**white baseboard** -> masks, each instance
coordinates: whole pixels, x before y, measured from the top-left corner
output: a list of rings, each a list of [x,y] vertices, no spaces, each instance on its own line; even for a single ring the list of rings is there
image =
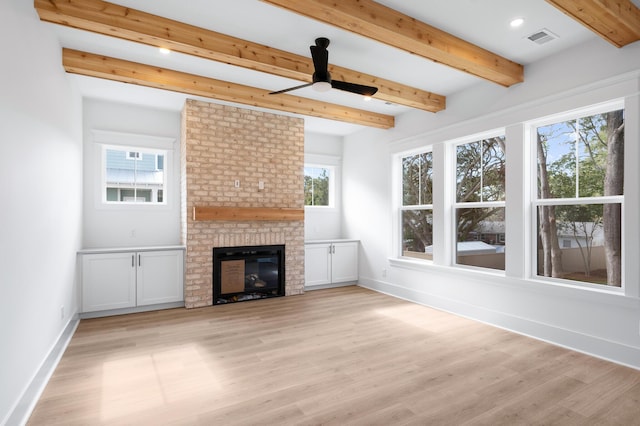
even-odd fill
[[[353,281],[351,282],[331,283],[327,284],[317,285],[305,286],[305,291],[310,291],[323,289],[334,288],[350,286],[357,285],[357,281]]]
[[[67,347],[79,323],[77,316],[74,316],[67,324],[60,335],[58,339],[43,362],[30,383],[7,416],[0,424],[5,425],[24,425],[28,420],[34,408]]]
[[[489,309],[476,305],[396,285],[392,283],[371,279],[361,278],[359,282],[360,286],[389,295],[461,316],[549,343],[609,361],[640,370],[640,349],[632,346],[548,324]]]
[[[85,319],[119,315],[144,312],[167,309],[185,307],[183,300],[179,302],[171,302],[152,305],[147,305],[135,307],[127,308],[106,310],[89,312],[78,313],[80,319]]]

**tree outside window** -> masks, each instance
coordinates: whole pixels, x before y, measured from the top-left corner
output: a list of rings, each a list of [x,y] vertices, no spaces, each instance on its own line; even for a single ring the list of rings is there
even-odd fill
[[[536,203],[537,229],[537,275],[620,287],[622,283],[622,217],[624,157],[624,110],[620,109],[536,127],[537,174],[537,199]]]
[[[505,142],[505,136],[497,136],[456,146],[456,201],[455,205],[456,217],[456,264],[474,266],[505,270]]]
[[[433,239],[433,198],[432,194],[433,166],[432,152],[424,152],[402,158],[402,205],[400,210],[402,231],[402,252],[403,256],[427,259],[432,259]]]
[[[331,186],[332,170],[330,167],[316,166],[311,166],[305,165],[304,170],[304,200],[305,206],[320,206],[331,207]]]

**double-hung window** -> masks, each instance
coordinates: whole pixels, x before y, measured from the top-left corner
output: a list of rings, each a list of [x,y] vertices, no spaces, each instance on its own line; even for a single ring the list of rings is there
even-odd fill
[[[536,228],[536,241],[535,270],[538,276],[620,287],[622,283],[622,250],[623,228],[622,220],[624,159],[624,110],[621,104],[610,104],[584,113],[555,118],[534,125],[532,131],[537,161],[537,196],[534,200]]]
[[[400,210],[401,224],[402,256],[426,259],[432,259],[433,247],[433,195],[432,191],[433,171],[433,158],[431,152],[424,152],[402,157],[402,202]]]
[[[461,144],[455,145],[456,163],[456,192],[454,205],[456,230],[456,264],[482,267],[501,270],[505,270],[505,138],[502,134]]]

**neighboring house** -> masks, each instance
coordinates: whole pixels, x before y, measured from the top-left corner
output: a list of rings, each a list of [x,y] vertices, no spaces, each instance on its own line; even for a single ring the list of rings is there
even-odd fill
[[[164,173],[164,156],[160,154],[111,149],[106,149],[106,201],[115,202],[148,202],[161,203],[163,199]]]
[[[469,241],[480,241],[490,245],[505,245],[505,221],[482,221],[477,225],[478,232],[469,232]]]
[[[561,249],[577,248],[589,246],[596,247],[604,245],[604,230],[602,224],[596,224],[594,230],[594,224],[590,222],[591,223],[576,223],[577,228],[575,236],[571,228],[565,227],[558,231],[558,241]]]

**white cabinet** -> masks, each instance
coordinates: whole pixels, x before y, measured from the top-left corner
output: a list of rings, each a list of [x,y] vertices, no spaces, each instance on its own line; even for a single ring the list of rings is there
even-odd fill
[[[82,312],[93,312],[183,301],[183,250],[162,250],[82,253]]]
[[[331,271],[332,245],[329,243],[320,243],[316,244],[305,244],[305,287],[328,284],[332,282]]]
[[[358,280],[358,241],[323,241],[321,242],[312,242],[305,244],[305,287],[322,286],[327,286],[333,284],[348,282],[354,282]]]
[[[82,256],[82,312],[89,312],[102,310],[126,308],[136,306],[136,278],[135,253],[110,253],[106,254],[90,254]]]
[[[137,306],[183,301],[183,284],[183,261],[182,250],[174,250],[172,251],[151,251],[138,253],[137,284]]]

